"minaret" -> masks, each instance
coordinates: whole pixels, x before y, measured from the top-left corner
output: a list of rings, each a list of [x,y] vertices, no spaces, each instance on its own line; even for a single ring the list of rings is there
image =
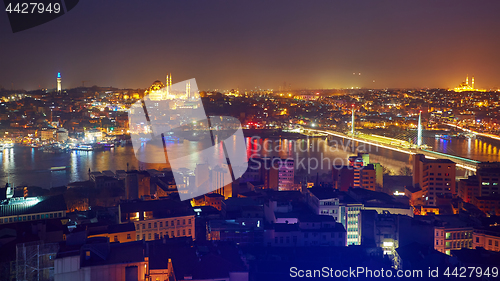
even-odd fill
[[[57,79],[57,92],[61,92],[62,88],[61,81],[61,76],[60,72],[58,72]]]
[[[186,95],[187,99],[190,99],[190,84],[189,80],[186,84]]]
[[[352,113],[351,128],[351,134],[354,136],[355,121],[354,104],[352,106]]]
[[[468,75],[467,73],[466,81],[466,85],[469,86],[469,80]]]
[[[476,89],[474,87],[474,82],[475,84],[474,80],[474,76],[472,76],[472,89]]]
[[[421,115],[422,111],[420,111],[419,114],[418,124],[417,133],[417,146],[419,149],[422,144],[422,130],[421,119]]]
[[[172,84],[172,77],[171,72],[168,76],[167,74],[166,85],[166,92],[167,98],[170,98],[170,91]]]

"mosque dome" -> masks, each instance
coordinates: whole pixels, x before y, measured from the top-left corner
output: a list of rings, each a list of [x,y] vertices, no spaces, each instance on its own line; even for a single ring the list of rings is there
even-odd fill
[[[153,84],[149,87],[148,92],[157,91],[165,87],[163,83],[161,81],[157,80],[158,81],[153,82]]]

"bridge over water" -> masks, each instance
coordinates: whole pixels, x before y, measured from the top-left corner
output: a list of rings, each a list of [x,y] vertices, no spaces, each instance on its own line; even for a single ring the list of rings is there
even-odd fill
[[[352,135],[348,135],[343,133],[330,130],[324,130],[309,128],[301,128],[301,133],[308,136],[333,136],[344,139],[375,146],[411,155],[422,154],[427,158],[434,159],[447,159],[453,161],[459,167],[475,173],[477,169],[477,165],[480,161],[434,151],[429,150],[422,146],[412,145],[408,142],[392,138],[381,136],[364,134]]]

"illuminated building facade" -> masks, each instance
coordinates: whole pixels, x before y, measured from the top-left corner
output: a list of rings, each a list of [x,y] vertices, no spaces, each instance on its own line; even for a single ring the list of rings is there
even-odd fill
[[[161,81],[157,80],[146,90],[145,94],[149,95],[149,98],[152,100],[157,101],[166,99],[166,91],[165,86]]]
[[[334,190],[327,190],[312,188],[306,190],[306,200],[308,204],[313,211],[314,214],[332,216],[336,221],[344,226],[347,236],[347,245],[360,245],[361,241],[360,212],[364,207],[362,203],[356,200],[344,192],[338,192]]]
[[[57,92],[61,92],[62,90],[62,80],[61,75],[62,74],[58,73],[57,78]]]
[[[189,202],[182,202],[171,200],[149,200],[147,201],[132,201],[119,204],[119,222],[123,224],[133,222],[135,226],[136,234],[135,240],[142,240],[147,241],[160,239],[165,237],[169,238],[176,237],[191,237],[194,241],[195,237],[195,219],[194,212]]]
[[[449,255],[451,250],[458,250],[464,248],[469,248],[469,249],[473,247],[473,227],[435,227],[435,231],[434,238],[435,242],[434,249],[438,251]]]
[[[191,85],[190,81],[186,81],[185,88],[181,89],[179,85],[173,86],[172,83],[172,75],[166,75],[166,84],[164,84],[158,80],[153,83],[145,92],[145,95],[148,95],[149,99],[153,101],[175,100],[194,101],[199,97],[195,89],[195,93],[192,93]],[[178,103],[177,106],[183,106],[183,103]],[[170,106],[172,109],[173,105]]]
[[[106,237],[112,242],[117,242],[122,243],[134,241],[136,240],[136,235],[135,226],[132,222],[127,224],[108,225],[104,227],[97,227],[93,228],[88,226],[88,234],[87,238],[98,237]]]
[[[492,227],[483,229],[478,229],[474,230],[473,235],[473,248],[475,249],[481,247],[489,251],[493,251],[500,252],[500,229],[497,225],[496,227]]]
[[[452,198],[452,195],[456,195],[455,186],[456,164],[450,160],[444,159],[431,159],[425,158],[425,156],[421,154],[414,155],[413,180],[413,186],[423,192],[419,193],[415,193],[422,197],[417,198],[412,195],[412,201],[415,206],[436,206],[437,198]]]
[[[280,159],[280,161],[278,173],[278,189],[281,191],[289,190],[293,190],[294,184],[294,160],[292,159]]]
[[[455,92],[461,92],[474,91],[485,92],[485,90],[479,89],[475,89],[475,85],[474,76],[472,76],[471,83],[469,86],[469,78],[467,74],[466,81],[462,82],[460,85],[455,88],[454,89]]]
[[[370,190],[375,191],[377,182],[376,181],[376,172],[374,164],[369,164],[369,154],[364,153],[360,153],[356,156],[352,156],[348,158],[349,166],[351,166],[354,173],[354,188],[362,188]]]
[[[161,239],[165,237],[169,238],[178,237],[191,237],[194,241],[195,237],[195,233],[194,229],[195,223],[195,219],[194,215],[187,215],[183,216],[180,216],[164,218],[157,218],[150,219],[143,221],[138,221],[134,222],[136,229],[136,241],[142,240],[147,241]]]

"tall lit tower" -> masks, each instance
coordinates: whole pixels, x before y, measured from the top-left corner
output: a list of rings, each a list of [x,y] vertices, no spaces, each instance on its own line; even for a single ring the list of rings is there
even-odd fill
[[[170,87],[172,84],[172,78],[171,73],[170,75],[166,75],[166,81],[165,86]]]
[[[58,71],[57,80],[57,91],[60,92],[61,92],[62,88],[62,84],[60,71],[59,73]]]
[[[474,82],[475,84],[474,80],[474,76],[472,76],[472,86],[471,84],[472,89],[476,89],[474,87]]]
[[[417,133],[417,147],[419,148],[422,144],[422,130],[421,119],[421,115],[422,111],[420,111],[419,114],[418,124]]]
[[[467,73],[466,82],[467,87],[469,84],[469,80],[468,75]]]
[[[352,113],[351,128],[351,133],[354,137],[355,120],[355,114],[354,103],[352,106]]]
[[[190,96],[190,84],[189,80],[186,84],[186,95],[187,99],[188,99],[192,98]]]
[[[166,97],[169,98],[170,98],[170,91],[172,83],[172,75],[170,74],[168,75],[166,75],[166,84],[165,82],[166,90]]]

